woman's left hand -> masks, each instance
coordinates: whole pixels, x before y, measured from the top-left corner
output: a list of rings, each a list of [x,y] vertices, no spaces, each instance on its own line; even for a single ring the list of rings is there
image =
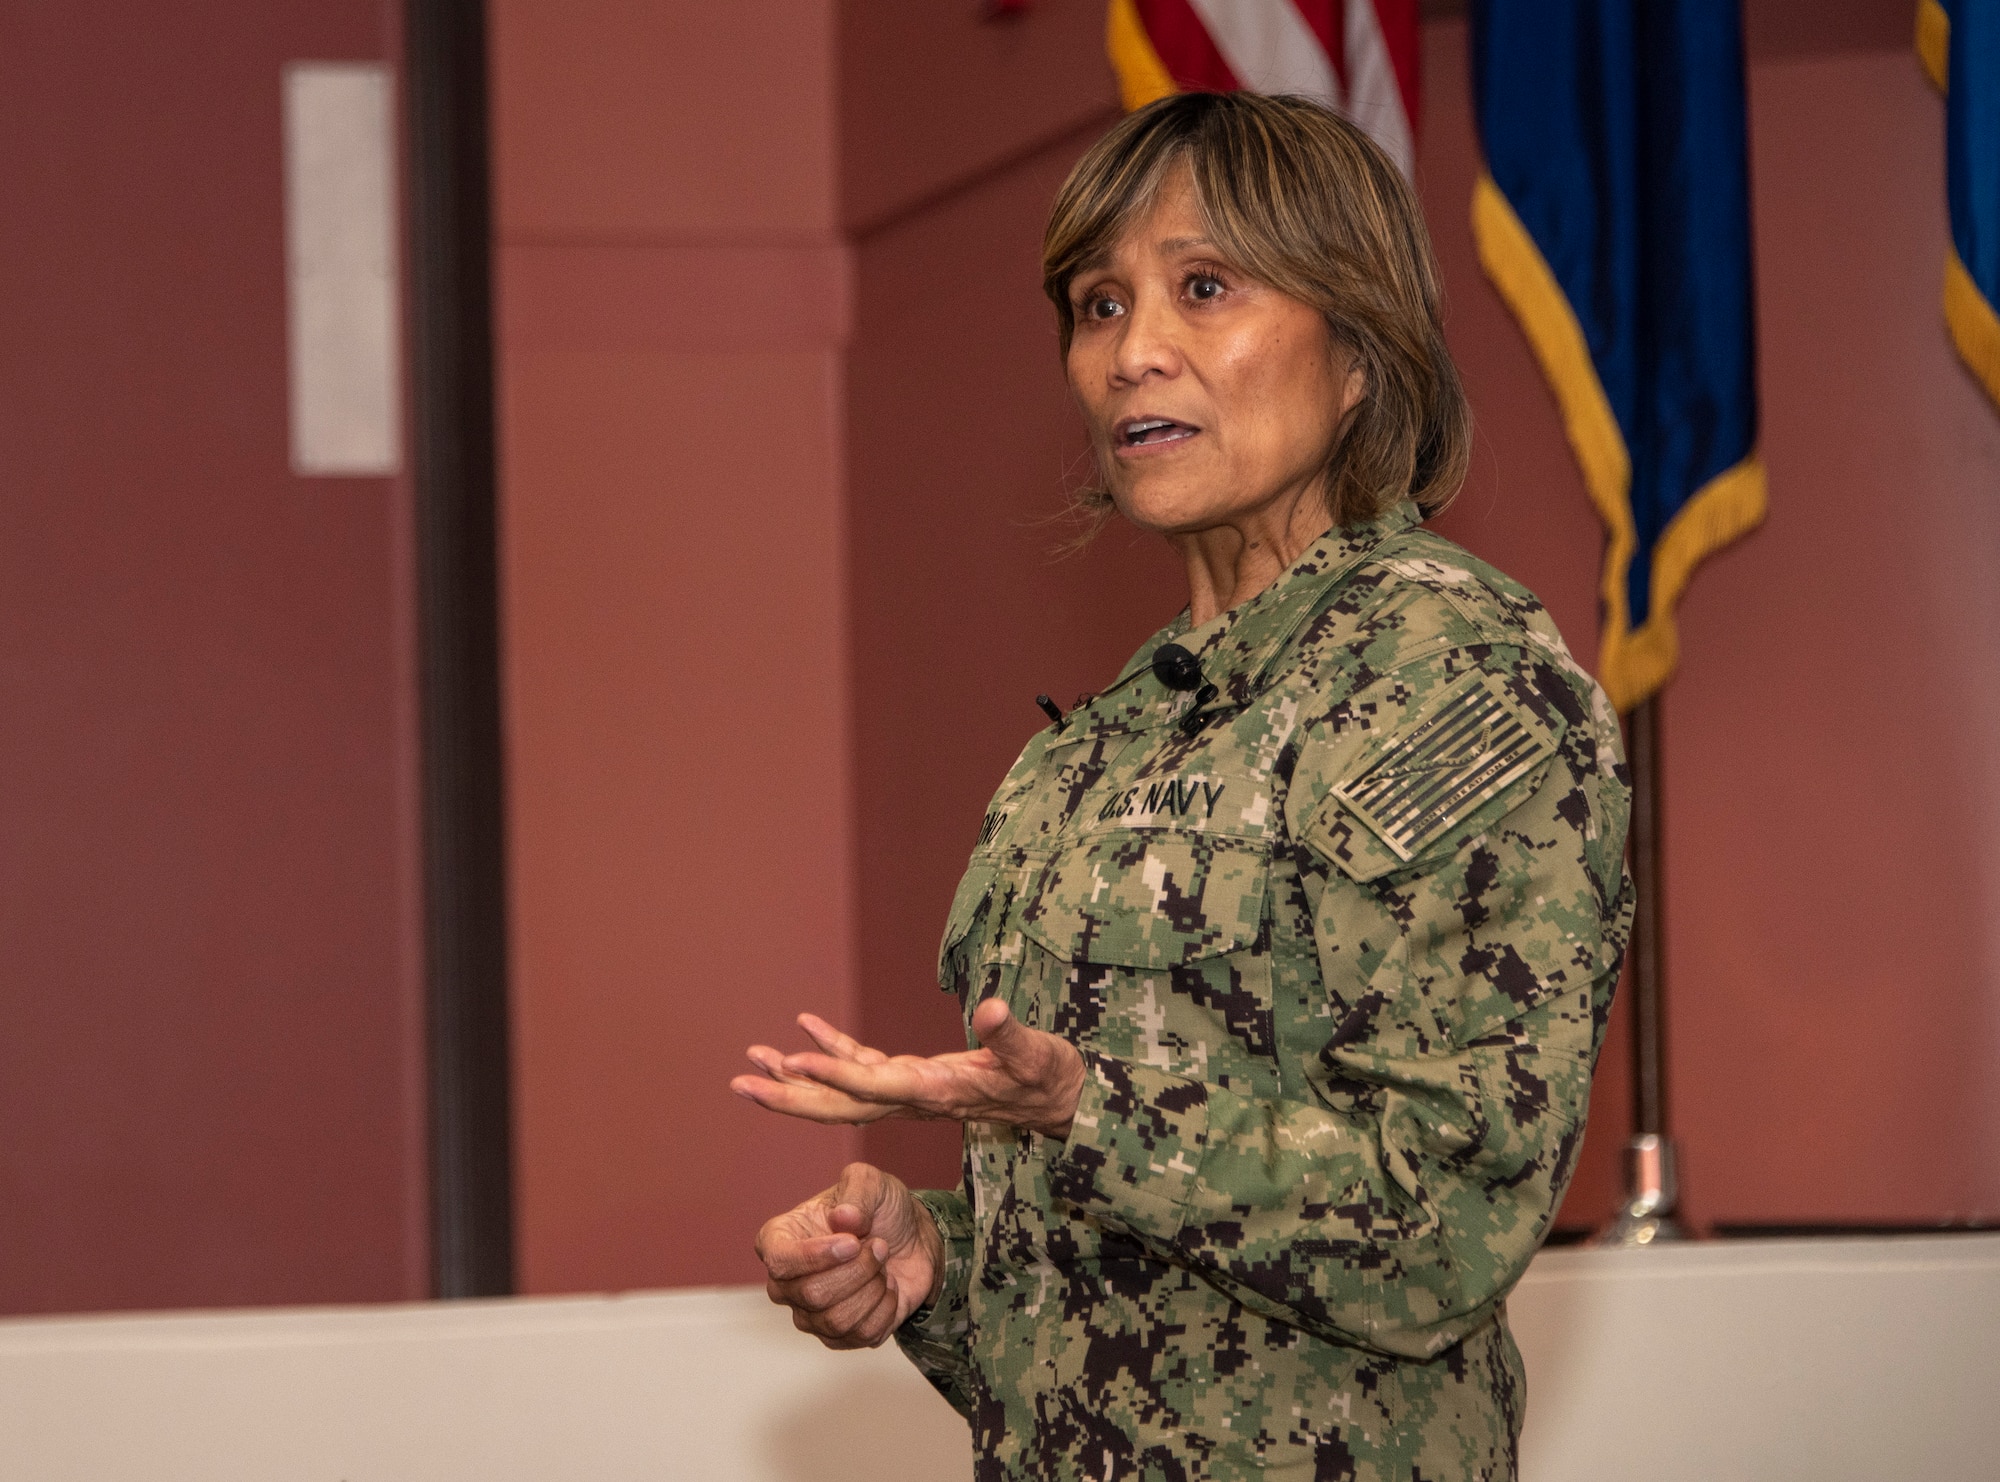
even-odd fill
[[[1004,1002],[991,998],[978,1006],[971,1024],[982,1048],[930,1057],[892,1056],[863,1045],[815,1016],[802,1013],[797,1021],[820,1050],[785,1055],[767,1046],[751,1046],[747,1055],[763,1074],[738,1076],[731,1083],[732,1091],[771,1110],[817,1122],[859,1124],[894,1116],[1003,1123],[1064,1139],[1070,1130],[1084,1081],[1084,1062],[1075,1047],[1061,1037],[1021,1025]]]

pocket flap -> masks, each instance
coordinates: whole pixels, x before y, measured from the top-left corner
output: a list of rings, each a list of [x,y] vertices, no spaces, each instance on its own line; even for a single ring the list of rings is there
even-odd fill
[[[1268,862],[1265,850],[1249,841],[1192,832],[1137,830],[1112,832],[1079,841],[1052,861],[1034,900],[1021,916],[1024,932],[1061,960],[1147,968],[1167,968],[1253,946],[1263,931]]]
[[[957,991],[959,974],[953,960],[961,947],[984,922],[990,912],[997,872],[991,862],[975,856],[962,877],[955,893],[940,946],[937,973],[940,988],[946,991]]]

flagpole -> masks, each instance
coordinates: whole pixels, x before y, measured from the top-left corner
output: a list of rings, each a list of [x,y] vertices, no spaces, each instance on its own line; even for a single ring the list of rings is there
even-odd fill
[[[1596,1244],[1635,1248],[1686,1237],[1675,1216],[1678,1200],[1675,1149],[1669,1130],[1664,1021],[1665,968],[1661,879],[1661,787],[1659,697],[1657,693],[1632,709],[1626,720],[1628,761],[1633,779],[1630,860],[1635,892],[1635,913],[1631,949],[1633,1134],[1624,1150],[1625,1198],[1616,1217],[1596,1236]]]

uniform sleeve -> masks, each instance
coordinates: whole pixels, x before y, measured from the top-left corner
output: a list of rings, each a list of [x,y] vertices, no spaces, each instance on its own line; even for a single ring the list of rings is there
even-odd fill
[[[1622,859],[1627,795],[1607,709],[1551,663],[1503,660],[1449,653],[1391,674],[1307,729],[1287,806],[1300,879],[1295,908],[1310,928],[1323,986],[1324,1034],[1307,1064],[1283,1067],[1286,1096],[1272,1100],[1108,1055],[1086,1054],[1088,1079],[1068,1142],[1049,1159],[1050,1191],[1089,1217],[1139,1236],[1261,1314],[1336,1341],[1403,1357],[1426,1358],[1478,1328],[1521,1275],[1551,1222],[1579,1149],[1592,1069],[1628,929],[1630,906]],[[1460,799],[1411,817],[1398,797]]]
[[[961,1192],[922,1190],[914,1195],[932,1217],[944,1244],[944,1267],[936,1300],[912,1314],[894,1334],[898,1345],[929,1381],[960,1414],[970,1417],[970,1281],[973,1259],[973,1233],[969,1202]]]

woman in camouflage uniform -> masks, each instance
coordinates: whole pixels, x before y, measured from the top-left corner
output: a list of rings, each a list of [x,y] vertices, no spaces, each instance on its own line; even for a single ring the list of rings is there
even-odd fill
[[[1311,102],[1237,94],[1175,96],[1127,118],[1082,160],[1057,201],[1044,252],[1071,387],[1093,433],[1107,506],[1173,543],[1187,561],[1191,602],[1100,695],[1032,738],[993,802],[946,926],[939,977],[964,1002],[971,1050],[937,1057],[887,1056],[806,1015],[815,1053],[754,1048],[737,1092],[781,1112],[837,1123],[916,1114],[965,1122],[964,1186],[916,1193],[865,1164],[759,1233],[773,1298],[834,1347],[897,1341],[971,1424],[979,1479],[1512,1478],[1525,1391],[1503,1304],[1544,1235],[1572,1170],[1631,907],[1622,859],[1628,797],[1614,715],[1531,594],[1418,523],[1455,493],[1467,463],[1468,417],[1441,335],[1435,266],[1410,188],[1365,135]]]

